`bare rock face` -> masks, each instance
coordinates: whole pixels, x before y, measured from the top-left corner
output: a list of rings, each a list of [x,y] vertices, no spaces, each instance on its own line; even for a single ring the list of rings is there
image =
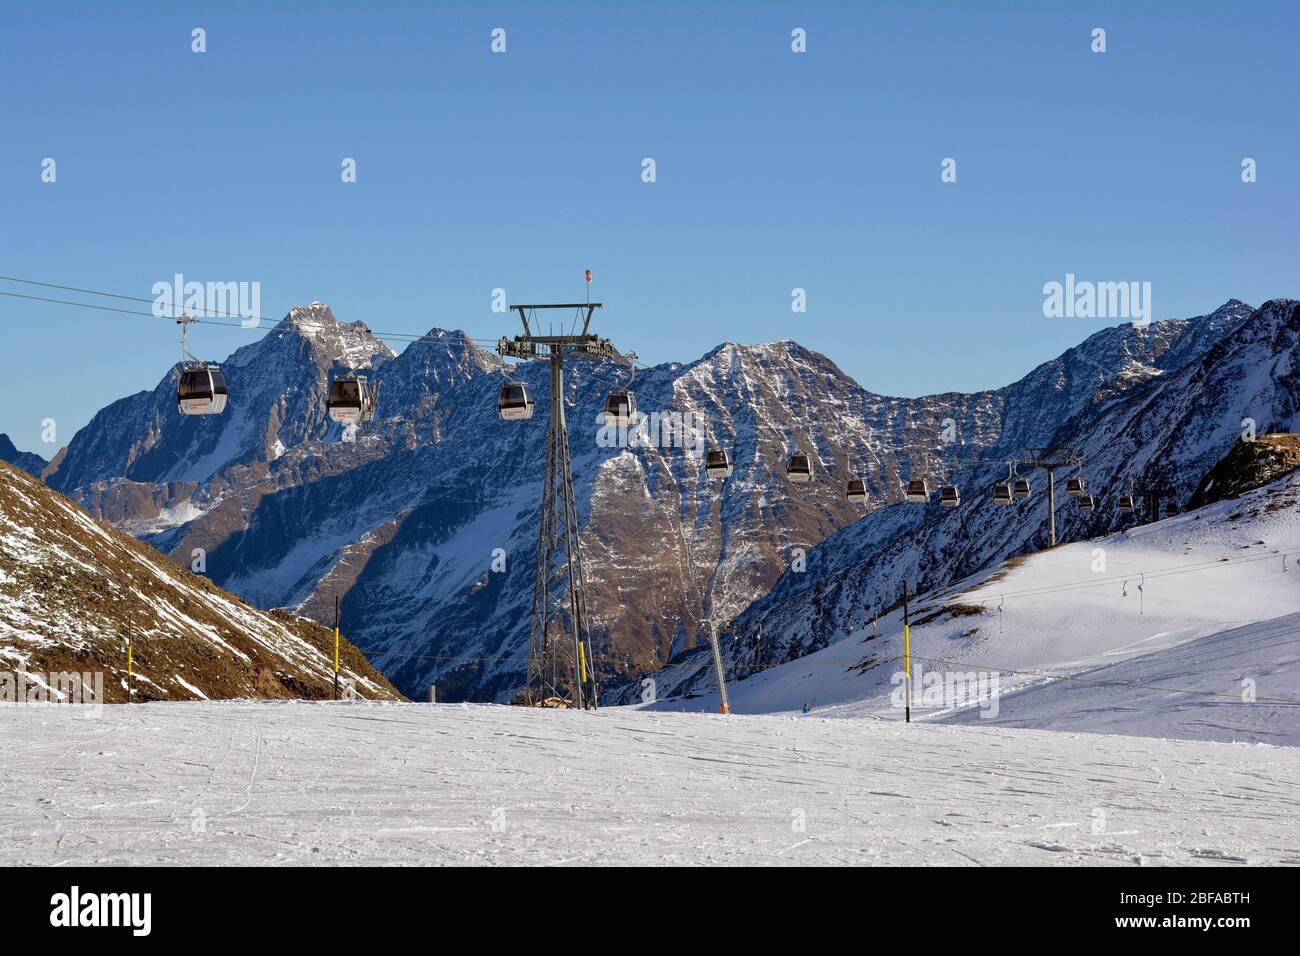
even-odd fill
[[[1218,501],[1237,497],[1244,493],[1266,485],[1300,467],[1300,434],[1290,433],[1260,434],[1249,440],[1239,439],[1228,454],[1207,473],[1196,488],[1189,503],[1189,508],[1196,508]]]
[[[134,676],[132,698],[137,701],[242,698],[332,698],[334,637],[330,629],[282,611],[260,612],[198,575],[183,570],[149,546],[92,518],[70,501],[22,471],[0,463],[0,672],[44,678],[54,672],[102,672],[105,703],[126,701],[126,642],[131,640]],[[343,679],[363,699],[402,699],[393,686],[345,639],[339,652]]]
[[[420,698],[437,681],[441,699],[508,700],[523,681],[537,541],[536,516],[544,469],[549,377],[540,363],[512,368],[460,332],[434,329],[396,355],[359,323],[340,324],[324,305],[297,308],[259,341],[238,350],[222,364],[232,395],[226,414],[198,420],[176,414],[174,369],[155,389],[108,405],[73,441],[49,482],[91,510],[187,565],[195,548],[204,549],[212,579],[259,607],[285,607],[327,622],[340,596],[344,628],[399,688]],[[607,391],[627,384],[626,368],[607,362],[576,362],[567,374],[565,400],[588,584],[588,605],[603,686],[629,682],[696,645],[696,622],[707,614],[734,617],[782,580],[793,559],[862,519],[865,506],[845,500],[845,481],[856,474],[867,481],[869,518],[898,535],[924,522],[925,509],[890,509],[906,476],[925,474],[934,485],[975,459],[1015,457],[1115,410],[1209,350],[1252,309],[1236,300],[1201,318],[1104,329],[1011,386],[977,393],[894,398],[864,390],[826,357],[789,341],[755,345],[725,344],[689,364],[670,363],[637,373],[634,388],[640,412],[697,416],[709,446],[731,450],[736,472],[723,483],[712,482],[689,448],[601,435],[597,420]],[[361,367],[381,389],[375,419],[351,435],[328,420],[324,400],[331,377]],[[500,421],[495,397],[509,376],[531,387],[540,412],[529,422]],[[1002,544],[993,529],[962,544],[950,563],[993,560]],[[785,461],[796,448],[811,456],[816,480],[796,487],[785,476]],[[376,327],[407,324],[399,318],[373,321]]]

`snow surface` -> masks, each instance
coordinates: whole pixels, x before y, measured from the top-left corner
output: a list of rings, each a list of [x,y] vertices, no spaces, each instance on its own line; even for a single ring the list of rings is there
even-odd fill
[[[1087,671],[1083,682],[1047,681],[1002,699],[997,722],[1008,726],[1132,733],[1136,726],[1146,734],[1226,741],[1255,741],[1291,745],[1300,744],[1300,703],[1280,703],[1274,694],[1300,701],[1300,615],[1287,615],[1265,622],[1244,626],[1133,659]],[[981,720],[978,708],[967,708],[946,719],[962,723]],[[1255,701],[1241,699],[1241,680],[1251,680]],[[1171,693],[1153,688],[1186,688],[1189,693]]]
[[[1299,751],[1289,748],[1016,730],[984,724],[966,727],[804,717],[723,717],[607,708],[595,713],[530,710],[492,705],[260,702],[109,705],[93,718],[65,706],[1,708],[0,864],[703,864],[1159,865],[1300,864]]]

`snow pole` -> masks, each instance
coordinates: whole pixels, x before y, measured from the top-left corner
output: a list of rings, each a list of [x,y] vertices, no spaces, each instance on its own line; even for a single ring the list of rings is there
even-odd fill
[[[133,703],[133,652],[132,629],[132,619],[128,612],[127,647],[127,681],[128,703]]]
[[[339,597],[336,592],[335,602],[334,643],[334,699],[339,700],[339,647],[340,643],[339,622]]]
[[[903,584],[904,639],[905,685],[905,722],[910,723],[911,679],[910,674],[910,629],[908,607],[908,588],[905,580]]]

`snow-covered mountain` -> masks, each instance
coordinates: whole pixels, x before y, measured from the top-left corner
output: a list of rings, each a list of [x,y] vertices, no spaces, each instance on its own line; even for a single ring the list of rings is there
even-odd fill
[[[174,370],[156,389],[109,405],[73,442],[49,481],[95,512],[186,562],[201,548],[213,579],[262,607],[286,606],[325,620],[340,594],[345,626],[398,687],[415,696],[436,680],[445,698],[506,699],[522,681],[536,540],[536,510],[544,466],[545,411],[526,423],[499,421],[495,394],[509,373],[528,381],[543,411],[550,391],[544,366],[507,372],[501,360],[460,333],[435,329],[395,357],[360,324],[340,325],[323,305],[295,310],[267,336],[222,363],[232,392],[226,415],[184,420],[174,411]],[[1073,419],[1094,417],[1202,356],[1251,313],[1235,300],[1203,318],[1104,329],[1011,386],[984,392],[894,399],[864,390],[825,357],[789,341],[750,346],[727,343],[690,364],[668,364],[637,373],[634,385],[640,411],[703,415],[709,443],[732,448],[736,474],[720,486],[706,479],[699,459],[680,447],[601,447],[596,420],[606,391],[629,380],[615,363],[575,363],[567,378],[567,403],[594,636],[607,687],[651,669],[695,643],[696,622],[706,613],[735,616],[778,581],[795,548],[810,549],[863,515],[843,494],[843,481],[853,472],[866,478],[873,508],[898,499],[900,477],[923,471],[934,481],[972,458],[1009,455],[1049,443]],[[377,417],[351,440],[324,416],[329,377],[350,366],[366,367],[381,389]],[[811,454],[818,478],[796,487],[784,477],[784,460],[796,446]],[[889,508],[880,513],[885,526],[909,527],[925,510]],[[969,557],[986,563],[1001,556],[991,532]],[[492,571],[496,548],[507,556],[504,572]]]
[[[246,698],[324,698],[333,696],[333,632],[319,625],[280,611],[261,613],[202,577],[178,567],[150,547],[92,518],[70,501],[19,469],[0,463],[0,673],[17,675],[50,689],[49,674],[102,672],[105,702],[126,701],[126,641],[132,640],[134,701]],[[341,674],[361,698],[395,700],[401,697],[347,640],[340,641]]]
[[[1019,558],[911,599],[912,720],[1300,746],[1300,473],[1293,472],[1264,486],[1178,516]],[[734,713],[798,713],[806,703],[816,715],[902,720],[902,609],[897,607],[810,654],[782,663],[733,663],[729,699]],[[701,697],[661,701],[654,709],[717,711],[713,670],[706,661]],[[947,681],[960,693],[944,692]]]
[[[153,391],[138,393],[108,405],[74,436],[56,472],[46,478],[51,486],[65,493],[120,479],[151,486],[169,500],[187,500],[195,488],[210,482],[217,475],[241,467],[261,473],[287,449],[309,440],[337,436],[340,429],[327,419],[323,398],[333,374],[350,366],[362,370],[380,366],[394,355],[391,349],[371,335],[363,324],[340,325],[326,305],[316,303],[293,310],[257,343],[240,348],[219,365],[237,399],[220,417],[180,416],[176,408],[176,387],[181,365],[174,366]],[[106,501],[94,499],[99,509],[113,518],[115,509],[129,515],[133,503],[111,497]]]
[[[1083,456],[1082,473],[1091,492],[1099,497],[1096,512],[1080,512],[1077,501],[1064,494],[1063,475],[1058,477],[1056,523],[1059,542],[1079,541],[1139,523],[1145,515],[1119,513],[1116,500],[1138,482],[1173,489],[1176,502],[1184,506],[1206,473],[1246,431],[1289,432],[1300,428],[1300,308],[1294,300],[1271,300],[1181,368],[1141,376],[1139,383],[1116,393],[1109,386],[1100,390],[1097,401],[1066,420],[1043,444],[1071,446]],[[915,593],[942,588],[1005,559],[1039,549],[1045,544],[1046,508],[1043,473],[1033,474],[1034,496],[1009,507],[994,504],[990,488],[1007,473],[995,466],[955,474],[965,497],[961,507],[947,512],[936,506],[894,505],[874,512],[832,536],[807,555],[807,571],[788,570],[770,593],[749,607],[736,622],[726,649],[730,664],[738,673],[804,656],[832,644],[870,618],[897,605],[905,580]],[[711,687],[707,656],[699,651],[681,654],[659,678],[661,694],[704,692]]]

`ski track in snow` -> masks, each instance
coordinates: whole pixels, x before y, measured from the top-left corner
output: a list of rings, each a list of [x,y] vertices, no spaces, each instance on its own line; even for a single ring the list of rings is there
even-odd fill
[[[66,707],[0,708],[6,731],[0,737],[0,864],[678,864],[1177,865],[1300,864],[1300,751],[1294,748],[852,719],[699,715],[607,708],[597,713],[542,711],[491,705],[265,702],[190,702],[108,706],[94,719]]]

